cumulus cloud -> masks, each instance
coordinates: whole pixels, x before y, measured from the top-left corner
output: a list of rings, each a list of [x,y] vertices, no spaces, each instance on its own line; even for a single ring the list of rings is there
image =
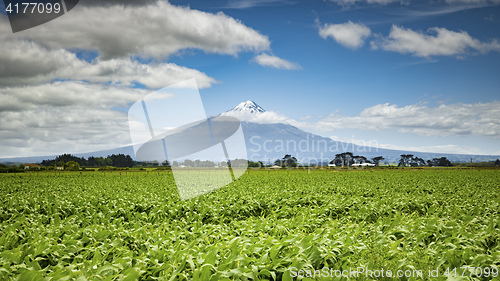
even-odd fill
[[[193,78],[197,80],[198,88],[207,88],[218,81],[197,70],[179,66],[173,63],[153,63],[145,64],[126,58],[103,60],[98,58],[91,62],[79,59],[75,54],[65,49],[51,50],[35,42],[16,40],[6,42],[0,46],[0,86],[30,85],[48,83],[56,79],[84,80],[91,82],[109,83],[130,86],[137,82],[142,84],[149,88],[160,88],[166,85]]]
[[[327,130],[331,130],[343,128],[370,130],[389,130],[394,129],[402,133],[412,133],[424,136],[439,136],[466,135],[483,136],[496,138],[500,138],[500,102],[496,101],[491,103],[459,104],[443,105],[433,108],[422,105],[412,105],[400,107],[386,103],[377,105],[364,109],[358,116],[352,117],[339,116],[335,114],[332,114],[318,123],[318,127]]]
[[[278,69],[295,70],[301,69],[300,65],[295,63],[290,62],[284,59],[280,58],[276,56],[263,53],[255,57],[253,60],[262,66],[276,68]]]
[[[465,55],[470,51],[475,51],[481,53],[486,53],[492,51],[500,51],[500,40],[494,39],[489,42],[483,42],[470,36],[467,32],[463,31],[456,32],[442,28],[436,27],[428,29],[427,34],[409,29],[393,25],[389,36],[380,38],[371,42],[372,48],[376,49],[380,48],[387,51],[392,51],[421,57]]]
[[[286,0],[234,0],[229,2],[227,6],[224,8],[235,9],[244,9],[263,6],[268,6],[275,5],[286,4],[289,2]]]
[[[292,125],[300,127],[301,123],[295,120],[273,111],[267,111],[259,113],[254,113],[243,111],[228,111],[230,112],[225,112],[220,115],[225,116],[231,116],[236,118],[242,121],[255,122],[253,123],[267,124],[280,123]]]
[[[79,1],[79,6],[109,6],[113,5],[128,6],[139,6],[148,5],[157,2],[157,0],[81,0],[83,1]]]
[[[125,108],[131,103],[141,98],[149,92],[145,90],[99,84],[92,84],[75,81],[65,81],[35,86],[8,87],[0,89],[0,146],[1,156],[22,156],[47,155],[61,153],[61,148],[70,153],[93,151],[118,147],[130,143],[127,120],[127,113],[113,108]]]
[[[397,145],[391,144],[381,143],[377,140],[366,140],[353,138],[342,138],[335,136],[330,136],[332,140],[344,142],[344,143],[357,145],[363,147],[367,146],[376,148],[406,151],[408,151],[438,153],[465,154],[489,154],[476,147],[459,145],[452,144],[444,145],[434,145],[412,146]]]
[[[500,4],[500,0],[446,0],[446,3],[451,4]]]
[[[235,55],[244,51],[264,51],[269,49],[270,43],[268,38],[237,20],[222,13],[212,14],[184,7],[175,6],[165,1],[160,1],[149,5],[125,8],[119,5],[105,6],[83,6],[71,11],[71,16],[58,18],[58,19],[14,35],[9,30],[9,26],[5,16],[0,17],[0,40],[4,41],[10,37],[23,38],[34,40],[54,49],[60,48],[94,50],[98,52],[103,59],[128,57],[132,55],[158,59],[164,59],[185,49],[198,49],[208,53]]]
[[[344,7],[348,7],[358,3],[363,4],[365,3],[370,4],[387,5],[393,3],[398,3],[398,2],[403,5],[408,5],[410,2],[410,0],[329,0],[332,2]],[[444,2],[448,4],[500,4],[500,0],[445,0]]]
[[[465,154],[489,154],[476,147],[459,145],[449,144],[451,145],[445,145],[423,146],[404,146],[388,144],[378,144],[377,148],[387,149],[409,151],[437,153]]]
[[[357,3],[364,3],[373,4],[386,5],[392,3],[399,2],[402,4],[409,2],[406,0],[329,0],[341,6],[345,6],[344,7],[353,5]]]
[[[367,38],[370,36],[371,32],[370,28],[369,28],[363,24],[358,24],[348,21],[347,23],[339,24],[325,24],[319,28],[319,33],[322,38],[326,39],[330,37],[340,44],[348,48],[356,49],[362,46]]]
[[[126,121],[125,113],[97,107],[88,107],[71,106],[67,107],[41,107],[35,110],[19,112],[0,112],[0,136],[1,140],[0,145],[1,157],[39,156],[67,153],[75,153],[95,151],[119,147],[130,143],[130,138]]]
[[[51,83],[33,86],[5,87],[0,89],[0,112],[11,111],[21,111],[34,110],[40,107],[64,107],[71,106],[108,108],[117,107],[125,107],[130,103],[138,100],[149,91],[142,89],[136,89],[128,87],[118,87],[114,85],[96,84],[92,84],[79,81],[60,81]]]
[[[44,155],[61,153],[61,148],[70,153],[101,150],[130,144],[126,109],[131,103],[136,101],[152,90],[195,77],[199,88],[206,88],[219,81],[202,72],[168,62],[168,57],[189,50],[200,50],[204,52],[235,56],[245,51],[257,52],[270,51],[270,42],[267,36],[263,35],[239,21],[222,13],[208,13],[185,7],[175,6],[165,1],[92,1],[79,4],[69,15],[19,33],[12,33],[6,16],[0,14],[0,96],[0,156],[21,156]],[[91,61],[83,59],[81,54],[87,52],[95,54]],[[139,84],[143,85],[148,89],[138,89]]]

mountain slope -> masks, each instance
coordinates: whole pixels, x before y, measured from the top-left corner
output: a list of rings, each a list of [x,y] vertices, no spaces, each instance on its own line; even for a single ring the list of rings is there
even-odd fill
[[[296,127],[285,124],[260,124],[242,121],[241,122],[246,141],[248,158],[254,160],[272,161],[276,159],[281,158],[286,154],[290,154],[303,162],[323,163],[331,161],[337,154],[344,152],[353,152],[354,155],[359,155],[367,157],[368,159],[379,156],[383,156],[385,160],[391,163],[398,162],[401,154],[412,154],[426,160],[434,158],[446,157],[453,162],[469,162],[472,157],[474,162],[493,161],[500,156],[439,153],[418,152],[384,149],[366,146],[361,146],[349,143],[341,142],[317,135],[306,132]]]
[[[399,160],[401,154],[412,154],[426,160],[434,158],[446,157],[453,162],[467,162],[471,159],[475,162],[495,161],[499,156],[438,153],[431,153],[381,149],[373,147],[356,145],[337,141],[324,137],[306,132],[294,126],[280,123],[265,124],[243,121],[241,123],[246,143],[248,160],[270,162],[280,158],[289,153],[303,163],[326,163],[332,160],[336,154],[344,152],[352,152],[356,155],[366,156],[368,159],[382,155],[386,161],[393,163]],[[220,115],[232,116],[244,120],[248,117],[260,116],[269,113],[253,101],[247,101],[241,103],[234,108]],[[75,156],[87,158],[91,156],[98,157],[105,157],[112,154],[128,154],[135,158],[132,146],[86,153],[76,153]],[[41,162],[46,159],[54,159],[56,155],[48,156],[5,158],[0,158],[0,163],[10,162],[21,163]]]

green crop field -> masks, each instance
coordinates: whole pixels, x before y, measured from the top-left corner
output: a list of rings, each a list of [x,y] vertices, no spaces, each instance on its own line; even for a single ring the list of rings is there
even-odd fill
[[[181,202],[170,171],[152,172],[108,172],[58,173],[8,174],[0,175],[0,280],[313,280],[499,280],[500,256],[500,170],[423,170],[297,171],[293,170],[269,171],[252,170],[230,185],[206,195]]]

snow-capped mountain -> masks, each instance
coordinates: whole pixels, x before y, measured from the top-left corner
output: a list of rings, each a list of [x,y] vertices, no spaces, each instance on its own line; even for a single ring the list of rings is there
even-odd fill
[[[227,112],[250,113],[255,114],[253,113],[257,114],[265,112],[265,110],[260,106],[253,101],[248,100],[248,101],[240,103],[235,107]]]
[[[446,157],[453,162],[467,162],[472,158],[474,162],[493,161],[499,156],[438,153],[429,153],[383,149],[341,142],[307,132],[288,124],[279,119],[273,111],[266,111],[254,102],[249,100],[241,103],[234,108],[221,114],[221,116],[230,116],[238,118],[241,122],[241,126],[246,144],[247,159],[255,161],[262,161],[271,163],[276,159],[282,158],[286,154],[290,154],[298,159],[302,163],[327,163],[334,158],[335,154],[347,151],[370,158],[382,155],[388,161],[393,163],[397,162],[401,154],[412,154],[425,159]],[[87,158],[91,156],[97,157],[120,153],[131,155],[135,160],[133,146],[127,146],[108,150],[76,154],[74,156]],[[29,163],[39,162],[45,159],[54,159],[56,156],[45,156],[43,157],[0,158],[0,163],[4,162]],[[277,120],[270,123],[269,120]]]
[[[254,122],[261,124],[284,123],[289,123],[286,117],[272,111],[267,111],[253,101],[248,100],[239,104],[232,109],[227,111],[220,114],[220,116],[227,116],[234,117],[242,121]]]

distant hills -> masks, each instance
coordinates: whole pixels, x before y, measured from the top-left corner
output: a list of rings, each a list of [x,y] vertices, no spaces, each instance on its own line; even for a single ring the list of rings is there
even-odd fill
[[[336,154],[344,152],[351,152],[355,155],[361,155],[370,158],[382,156],[386,159],[381,162],[395,163],[399,161],[401,154],[412,154],[425,160],[435,158],[446,157],[452,162],[474,162],[483,162],[494,161],[500,157],[496,155],[477,155],[465,154],[433,153],[384,149],[366,146],[359,146],[354,144],[336,141],[332,139],[309,133],[291,125],[279,123],[271,124],[261,124],[242,120],[241,125],[245,137],[248,159],[254,161],[272,162],[286,154],[290,154],[298,159],[302,163],[326,163],[332,160]],[[241,103],[233,109],[221,114],[246,119],[256,114],[262,114],[267,111],[252,101],[247,101]],[[75,156],[87,158],[91,156],[98,157],[106,157],[113,154],[121,154],[130,155],[135,159],[134,152],[132,146],[111,149],[85,153],[74,153]],[[0,163],[37,163],[47,159],[53,159],[58,155],[47,155],[47,156],[0,158]]]
[[[494,161],[500,157],[500,156],[439,153],[420,152],[384,149],[366,146],[361,146],[350,143],[341,142],[317,135],[309,133],[290,125],[278,123],[279,124],[260,124],[242,121],[242,125],[247,145],[247,153],[250,160],[257,160],[272,161],[278,158],[282,158],[286,154],[290,154],[300,160],[301,162],[308,161],[319,163],[332,160],[336,154],[344,152],[353,152],[354,155],[362,155],[369,159],[375,157],[382,156],[386,159],[381,162],[395,163],[399,161],[401,154],[412,154],[426,160],[435,158],[446,157],[452,162],[470,162],[471,157],[473,162],[483,162]]]

